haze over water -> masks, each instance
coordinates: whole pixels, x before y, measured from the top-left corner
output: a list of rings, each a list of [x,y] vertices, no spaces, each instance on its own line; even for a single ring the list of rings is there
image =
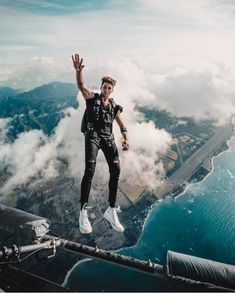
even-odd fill
[[[229,144],[231,148],[213,159],[213,171],[200,183],[190,185],[185,193],[174,199],[169,198],[154,206],[147,219],[141,236],[137,244],[130,248],[119,249],[119,253],[141,259],[146,260],[151,259],[151,261],[162,264],[165,262],[166,252],[170,250],[227,263],[235,264],[235,170],[235,139],[233,138]],[[108,265],[97,261],[88,261],[81,264],[73,270],[68,280],[67,286],[82,291],[168,291],[163,282],[142,274],[127,270],[117,266]]]

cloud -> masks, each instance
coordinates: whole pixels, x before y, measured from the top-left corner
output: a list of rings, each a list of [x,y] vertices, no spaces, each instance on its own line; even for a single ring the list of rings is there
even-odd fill
[[[20,134],[18,138],[13,143],[1,144],[0,148],[1,152],[0,158],[1,166],[6,169],[7,167],[7,172],[11,175],[9,179],[2,189],[3,192],[7,191],[12,188],[16,186],[21,184],[26,183],[33,177],[38,176],[42,169],[46,169],[47,165],[53,156],[51,148],[47,151],[47,145],[48,138],[40,131],[36,130],[32,130],[32,131]]]
[[[85,59],[85,77],[89,86],[95,88],[100,82],[100,78],[107,74],[114,75],[118,82],[115,93],[123,105],[133,109],[134,105],[146,105],[150,107],[157,107],[165,109],[178,116],[191,116],[197,119],[206,118],[216,118],[224,120],[234,112],[234,97],[235,89],[234,85],[235,75],[235,68],[233,64],[228,62],[232,58],[227,54],[228,60],[222,60],[215,55],[209,58],[193,51],[185,51],[165,52],[151,50],[144,55],[140,54],[124,57],[123,56],[98,60],[94,57]],[[3,63],[2,70],[0,76],[0,81],[8,85],[28,87],[33,84],[35,86],[55,80],[70,81],[75,80],[72,64],[69,55],[66,62],[60,63],[55,58],[39,57],[35,57],[27,62],[15,63]],[[139,115],[135,111],[133,115]],[[124,95],[122,89],[125,88]]]
[[[5,141],[7,137],[8,128],[11,120],[10,118],[5,119],[1,118],[0,119],[0,143],[2,144],[6,143]]]
[[[89,67],[85,75],[89,77],[88,81],[93,85],[99,83],[98,77],[107,74],[113,75],[118,82],[114,93],[122,105],[130,110],[140,105],[152,108],[164,109],[179,117],[184,116],[193,118],[197,120],[204,119],[214,119],[221,123],[225,123],[228,119],[235,111],[235,72],[234,68],[221,61],[210,60],[198,54],[194,55],[192,52],[183,54],[175,51],[172,55],[164,54],[156,55],[155,51],[151,51],[143,60],[140,55],[135,57],[123,57],[113,60],[108,60],[102,63],[96,62],[95,67]],[[129,116],[137,121],[142,118],[140,113],[133,111],[133,115]],[[129,124],[129,119],[127,114],[127,119]]]
[[[160,1],[140,0],[122,10],[116,3],[114,12],[111,0],[108,6],[99,10],[74,11],[68,15],[45,15],[41,10],[35,14],[29,11],[19,11],[11,7],[11,17],[7,14],[9,7],[3,6],[1,34],[2,44],[0,48],[5,61],[1,63],[0,84],[27,89],[55,80],[68,81],[76,81],[71,61],[71,55],[77,49],[85,59],[85,79],[92,89],[99,87],[100,78],[105,75],[112,75],[118,82],[113,94],[116,101],[124,107],[123,117],[129,131],[131,150],[125,153],[120,150],[122,169],[121,178],[131,181],[140,177],[151,187],[156,187],[157,175],[162,167],[156,164],[159,158],[159,152],[164,153],[171,143],[171,136],[166,131],[156,129],[152,122],[146,123],[142,114],[137,110],[138,106],[165,109],[177,116],[188,116],[196,119],[215,118],[221,123],[225,122],[230,115],[234,113],[235,101],[235,63],[234,56],[235,40],[233,15],[235,6],[232,2],[216,1]],[[53,136],[47,137],[40,131],[24,133],[11,144],[4,142],[6,131],[1,133],[1,162],[8,163],[12,176],[4,190],[9,190],[17,184],[29,181],[32,176],[40,178],[56,176],[58,169],[58,158],[67,158],[69,173],[80,183],[84,167],[84,145],[83,138],[79,131],[81,117],[84,106],[83,101],[79,110],[67,109],[68,116],[61,120]],[[107,183],[108,169],[103,157],[100,153],[94,183]],[[119,129],[114,127],[115,135],[118,146],[121,147],[121,137]],[[19,156],[26,156],[25,163],[16,160]],[[16,146],[23,146],[27,154],[21,153]],[[28,172],[24,175],[22,169],[26,168]],[[50,3],[41,0],[41,4]],[[101,175],[98,170],[105,170]],[[32,142],[28,139],[32,135]]]
[[[65,6],[56,3],[51,5],[60,6],[61,11],[65,10],[63,15],[53,8],[54,13],[47,15],[46,10],[37,9],[40,3],[50,3],[47,1],[43,1],[30,5],[31,9],[27,9],[27,2],[22,2],[20,6],[25,5],[24,9],[5,3],[1,4],[1,26],[0,35],[1,39],[0,54],[7,61],[16,61],[29,59],[41,55],[58,59],[59,64],[64,63],[64,61],[74,50],[78,50],[87,57],[91,57],[95,54],[97,58],[123,54],[132,54],[148,48],[162,50],[183,50],[189,48],[200,47],[198,52],[203,52],[208,45],[213,50],[219,51],[217,47],[226,44],[231,47],[230,41],[234,39],[234,4],[221,1],[189,1],[185,0],[171,1],[163,1],[137,0],[124,5],[123,2],[108,1],[106,5],[94,5],[89,9],[79,9],[73,2],[70,7],[75,7],[68,13]],[[220,54],[224,52],[220,50]]]
[[[163,169],[158,155],[167,151],[172,142],[171,134],[167,133],[164,129],[157,129],[152,122],[145,122],[143,114],[138,111],[138,106],[145,106],[152,109],[156,108],[165,109],[175,115],[193,117],[198,120],[206,118],[215,118],[220,122],[224,122],[234,112],[235,100],[234,71],[225,64],[197,56],[193,58],[192,52],[183,55],[175,52],[171,54],[159,55],[150,54],[143,59],[138,55],[129,57],[109,58],[103,60],[85,59],[85,67],[84,71],[85,79],[89,87],[93,89],[99,88],[101,76],[110,75],[118,81],[113,96],[118,104],[122,105],[124,109],[122,116],[129,132],[130,150],[124,153],[121,149],[121,135],[116,123],[114,127],[115,138],[119,149],[121,165],[121,180],[132,184],[141,181],[151,189],[156,189],[159,183]],[[68,171],[70,176],[74,177],[79,186],[84,170],[84,138],[80,131],[80,124],[85,106],[83,98],[79,96],[80,105],[79,109],[67,108],[65,117],[61,120],[52,136],[48,137],[41,131],[35,130],[21,134],[12,144],[4,141],[6,137],[8,121],[0,120],[0,136],[1,140],[0,151],[0,161],[3,168],[7,168],[11,176],[1,192],[6,195],[15,187],[20,184],[24,184],[37,179],[42,180],[57,176],[59,172],[59,159],[65,159],[68,163]],[[101,188],[108,185],[108,167],[101,151],[98,158],[96,171],[93,184],[93,196],[100,192]],[[45,71],[49,67],[56,69],[57,64],[53,59],[41,58],[35,58],[32,63],[40,64],[37,71]],[[71,73],[74,73],[71,65]]]
[[[88,65],[93,61],[95,65],[98,60],[109,59],[135,55],[142,60],[142,66],[146,58],[153,57],[153,62],[148,62],[148,66],[159,72],[156,66],[161,66],[163,62],[170,63],[169,59],[175,59],[173,67],[177,62],[180,67],[183,55],[190,55],[193,60],[187,59],[187,66],[191,61],[197,69],[201,57],[223,63],[235,68],[234,52],[235,44],[235,36],[234,31],[235,27],[234,16],[235,5],[231,2],[202,0],[196,1],[178,0],[174,1],[136,0],[124,5],[122,1],[107,1],[105,5],[96,6],[94,2],[90,9],[78,9],[72,1],[70,14],[62,4],[54,3],[50,5],[59,6],[61,10],[65,10],[66,14],[55,13],[48,16],[43,9],[35,12],[35,9],[42,5],[48,5],[50,1],[40,1],[34,4],[33,1],[24,1],[19,5],[22,9],[17,6],[9,5],[5,0],[1,5],[1,25],[0,36],[2,41],[0,47],[1,65],[0,83],[10,86],[15,86],[26,89],[32,88],[45,82],[49,82],[54,79],[69,80],[73,79],[70,58],[71,54],[78,50],[88,61]],[[155,55],[159,56],[157,63]],[[198,63],[193,61],[198,59]]]
[[[67,62],[61,63],[56,60],[52,58],[41,56],[37,56],[26,61],[2,62],[0,63],[1,67],[0,79],[0,83],[14,88],[22,88],[26,90],[29,90],[35,87],[49,82],[56,81],[71,81],[73,77],[71,69],[72,69],[70,58],[71,56],[67,57],[67,61],[68,65],[65,63]]]
[[[191,70],[186,70],[183,72],[176,72],[166,75],[160,83],[151,81],[151,88],[155,95],[156,101],[155,106],[165,109],[177,116],[183,116],[192,117],[198,120],[203,119],[214,119],[222,122],[229,118],[235,111],[233,103],[234,98],[230,97],[230,92],[235,90],[234,89],[233,85],[225,85],[227,80],[227,73],[220,71],[219,76],[207,71],[198,72]]]
[[[85,106],[85,101],[81,101],[79,109],[68,108],[66,117],[62,119],[55,130],[54,135],[47,137],[42,131],[34,130],[20,134],[18,138],[12,143],[6,144],[2,144],[0,149],[0,161],[3,166],[7,167],[11,176],[2,189],[2,193],[6,195],[18,185],[23,184],[33,181],[47,179],[58,175],[58,158],[65,158],[68,162],[68,169],[70,176],[74,177],[79,185],[84,171],[84,138],[80,131],[80,125]],[[130,82],[128,74],[123,76],[123,67],[119,66],[115,67],[114,61],[107,64],[101,64],[95,69],[102,71],[112,72],[118,78],[120,85],[115,92],[119,95],[115,102],[124,106],[123,118],[129,131],[130,151],[126,152],[121,151],[121,135],[117,125],[114,130],[117,144],[120,152],[120,159],[122,166],[121,180],[125,180],[132,185],[134,181],[140,181],[152,189],[156,188],[157,184],[160,179],[159,174],[163,167],[156,164],[160,153],[166,152],[172,141],[171,136],[164,130],[156,129],[152,122],[145,123],[143,117],[136,109],[136,104],[135,100],[139,98],[139,94],[147,95],[146,91],[142,82],[137,88],[136,85],[140,78],[138,72],[132,76],[132,81]],[[104,157],[100,151],[97,167],[97,171],[94,179],[93,192],[96,193],[98,188],[107,184],[108,180],[108,168]],[[134,64],[127,62],[126,67],[128,66],[134,74],[134,69],[138,70]],[[84,99],[79,96],[79,100]]]
[[[224,1],[216,0],[200,0],[194,1],[180,0],[172,1],[168,0],[164,1],[158,0],[138,0],[140,8],[143,12],[150,11],[160,18],[165,19],[165,21],[169,21],[178,25],[189,25],[192,27],[204,28],[217,27],[221,29],[221,27],[229,27],[234,24],[234,14],[235,8],[232,2],[229,3]],[[185,28],[186,31],[188,28]]]

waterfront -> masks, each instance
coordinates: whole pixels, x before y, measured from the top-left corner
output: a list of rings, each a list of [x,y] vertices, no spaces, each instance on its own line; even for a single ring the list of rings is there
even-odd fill
[[[141,236],[137,244],[132,247],[119,250],[120,253],[141,259],[148,260],[158,263],[163,263],[166,255],[167,250],[171,250],[219,261],[227,263],[235,264],[235,217],[234,213],[235,209],[235,198],[234,194],[235,186],[235,138],[230,143],[231,148],[213,159],[213,171],[200,183],[190,185],[187,190],[183,194],[176,198],[169,198],[154,206],[147,219]],[[67,285],[76,290],[85,291],[167,291],[163,283],[147,276],[95,261],[89,261],[82,264],[74,269],[69,278]]]

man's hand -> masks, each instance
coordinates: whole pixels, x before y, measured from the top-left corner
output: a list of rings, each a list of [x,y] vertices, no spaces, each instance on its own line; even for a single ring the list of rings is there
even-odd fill
[[[73,65],[76,71],[80,72],[85,66],[84,64],[83,66],[83,58],[80,59],[79,54],[75,54],[74,57],[72,54]]]
[[[124,139],[122,143],[122,145],[123,151],[127,151],[129,149],[129,145],[128,140]]]

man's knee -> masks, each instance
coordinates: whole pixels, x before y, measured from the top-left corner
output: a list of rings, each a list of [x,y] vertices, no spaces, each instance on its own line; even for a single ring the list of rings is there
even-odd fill
[[[111,168],[110,169],[110,174],[111,174],[116,177],[119,177],[121,169],[120,166],[120,161],[118,160],[114,160]]]
[[[96,161],[92,160],[86,162],[85,171],[84,175],[90,178],[94,178],[93,177],[95,170],[96,165]]]

